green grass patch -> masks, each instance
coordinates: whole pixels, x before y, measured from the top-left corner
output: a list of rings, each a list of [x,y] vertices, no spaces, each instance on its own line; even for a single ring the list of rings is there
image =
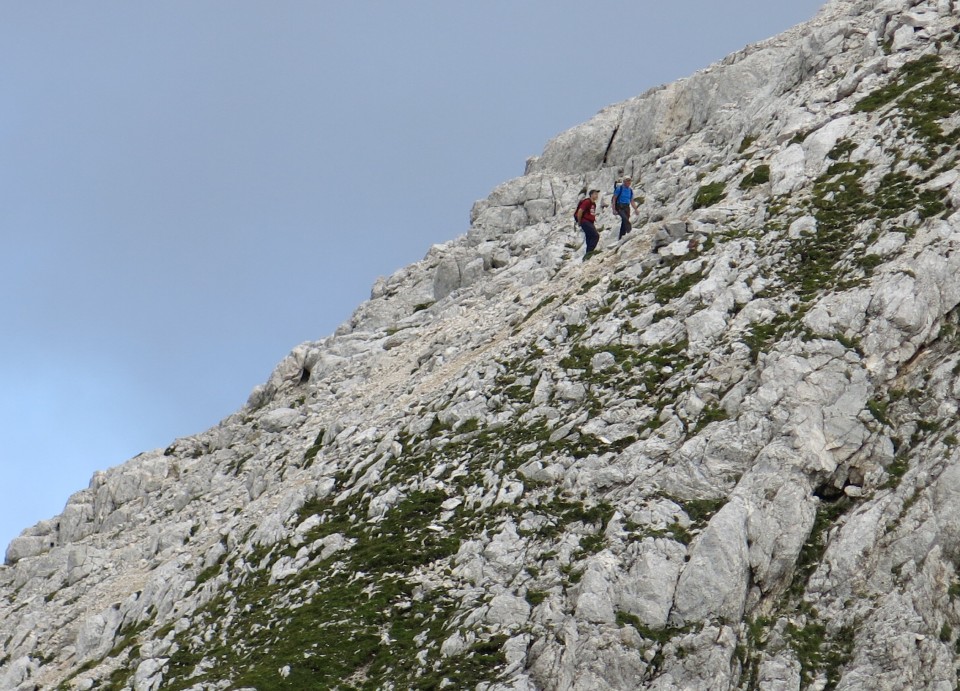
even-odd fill
[[[792,329],[797,327],[799,323],[799,315],[781,313],[769,322],[752,324],[748,332],[743,336],[742,340],[749,348],[751,361],[756,362],[760,354]]]
[[[546,297],[532,309],[528,313],[520,323],[524,323],[540,310],[552,303],[558,299],[558,295],[554,294]]]
[[[262,558],[260,568],[242,577],[198,612],[196,626],[178,637],[179,650],[171,657],[169,674],[164,689],[184,689],[201,681],[230,679],[234,686],[280,689],[328,688],[359,689],[379,688],[389,680],[413,679],[424,670],[417,658],[422,646],[414,639],[424,635],[436,642],[442,638],[455,603],[442,589],[415,595],[408,576],[416,569],[453,555],[460,545],[454,531],[430,529],[448,495],[440,491],[417,491],[400,500],[378,524],[357,520],[364,512],[361,498],[336,506],[329,500],[316,500],[303,506],[300,516],[319,515],[325,519],[305,537],[308,543],[337,532],[354,541],[353,546],[280,582],[269,583],[269,553]],[[479,671],[478,664],[494,659],[471,652],[464,668]],[[444,667],[437,648],[432,648],[426,669],[439,669]],[[211,666],[196,676],[192,674],[201,659]],[[290,676],[280,678],[277,669],[289,664]],[[191,634],[205,629],[214,635],[201,637]],[[244,612],[240,617],[225,616],[230,612]],[[392,642],[383,644],[384,631]]]
[[[886,467],[887,479],[882,487],[888,489],[895,489],[900,483],[903,477],[909,469],[909,461],[907,455],[901,455],[894,458],[894,460]]]
[[[685,274],[677,281],[670,283],[663,283],[657,286],[654,291],[654,298],[658,304],[664,305],[672,300],[683,296],[695,285],[700,282],[704,278],[702,269],[701,271]]]
[[[809,621],[804,625],[799,625],[792,622],[787,624],[785,631],[787,640],[796,655],[801,667],[801,683],[803,688],[810,687],[821,674],[826,677],[825,689],[834,689],[840,681],[843,668],[852,659],[854,639],[853,627],[844,627],[831,636],[824,625],[816,621]]]
[[[883,401],[872,399],[867,402],[867,407],[873,417],[883,425],[890,426],[890,422],[888,416],[889,401]]]
[[[312,446],[305,451],[302,467],[309,468],[314,462],[316,457],[322,449],[324,444],[325,431],[321,430],[317,436]]]
[[[799,555],[791,584],[787,594],[798,602],[801,598],[809,578],[820,564],[827,547],[826,537],[830,529],[836,522],[853,504],[849,497],[843,496],[832,502],[820,502],[817,508],[814,524],[807,540],[802,547]]]
[[[939,56],[927,55],[918,60],[906,64],[901,69],[897,79],[877,89],[861,100],[854,107],[853,112],[874,112],[898,99],[909,90],[928,80],[940,71],[941,60]]]
[[[757,186],[768,183],[770,179],[770,166],[766,164],[762,164],[755,168],[741,180],[739,187],[745,190]]]
[[[714,405],[706,405],[698,417],[692,434],[697,434],[705,427],[713,422],[725,420],[729,417],[727,413],[722,407]]]
[[[693,210],[711,206],[724,199],[726,195],[724,182],[715,182],[700,187],[695,195],[693,202]]]

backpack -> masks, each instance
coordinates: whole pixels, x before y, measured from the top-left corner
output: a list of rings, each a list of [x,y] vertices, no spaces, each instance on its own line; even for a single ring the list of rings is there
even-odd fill
[[[577,214],[584,205],[584,202],[590,201],[590,197],[585,197],[579,201],[573,213],[573,219],[576,225],[580,223],[577,218]],[[586,212],[586,208],[584,208],[584,212]]]

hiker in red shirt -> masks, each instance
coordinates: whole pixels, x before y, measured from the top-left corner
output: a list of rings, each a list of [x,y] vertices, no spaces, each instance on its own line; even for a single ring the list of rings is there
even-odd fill
[[[596,205],[599,195],[599,190],[590,190],[588,197],[580,201],[575,214],[575,218],[580,227],[584,231],[586,242],[586,251],[584,257],[586,259],[591,256],[594,252],[599,240],[599,234],[596,229],[594,223],[596,219]]]

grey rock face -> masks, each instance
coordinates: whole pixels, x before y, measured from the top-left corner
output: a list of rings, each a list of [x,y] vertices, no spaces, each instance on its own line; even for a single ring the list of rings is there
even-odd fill
[[[0,689],[444,688],[529,691],[620,689],[955,689],[960,629],[960,428],[960,209],[957,5],[950,0],[832,0],[815,19],[685,79],[609,108],[552,141],[521,177],[504,183],[473,207],[471,230],[372,286],[371,296],[333,336],[295,347],[238,412],[210,430],[99,473],[55,517],[27,529],[8,546],[0,577]],[[634,231],[622,244],[606,233],[598,256],[583,263],[568,218],[584,186],[605,189],[623,172],[632,172],[645,201]]]

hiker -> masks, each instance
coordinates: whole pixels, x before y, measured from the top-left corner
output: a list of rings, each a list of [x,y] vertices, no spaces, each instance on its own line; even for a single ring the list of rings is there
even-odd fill
[[[579,202],[575,215],[575,219],[585,235],[586,245],[585,259],[593,254],[599,241],[599,234],[595,227],[596,213],[596,204],[601,191],[595,189],[589,191],[589,196]]]
[[[614,192],[612,202],[613,212],[621,218],[621,224],[618,239],[622,240],[633,228],[630,221],[631,211],[639,206],[638,202],[634,198],[634,193],[632,189],[632,179],[629,175],[624,177],[622,183],[616,186]]]

